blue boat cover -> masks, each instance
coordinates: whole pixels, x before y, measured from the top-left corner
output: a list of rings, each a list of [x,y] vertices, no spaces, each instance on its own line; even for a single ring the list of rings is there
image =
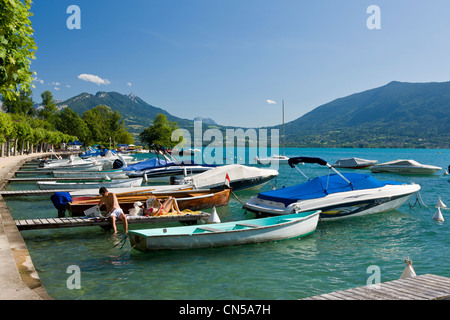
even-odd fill
[[[298,185],[260,193],[258,194],[258,198],[271,201],[282,202],[287,206],[292,203],[302,200],[312,199],[324,197],[329,194],[348,191],[369,189],[382,187],[388,184],[394,185],[398,185],[402,183],[391,181],[380,181],[367,174],[349,173],[344,173],[343,176],[352,183],[350,186],[343,178],[336,174],[334,174],[318,177],[304,183]]]
[[[123,168],[123,171],[140,171],[155,168],[174,165],[174,162],[161,159],[157,158],[152,158],[147,160],[139,162],[135,164],[127,166],[128,167]]]

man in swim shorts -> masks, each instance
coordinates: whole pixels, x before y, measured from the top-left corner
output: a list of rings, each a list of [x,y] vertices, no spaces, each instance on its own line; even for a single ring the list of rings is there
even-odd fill
[[[102,197],[98,204],[99,209],[103,204],[106,206],[106,213],[105,217],[109,217],[115,234],[117,233],[116,220],[119,219],[122,221],[125,231],[125,233],[128,233],[128,224],[127,219],[125,215],[120,207],[116,196],[114,193],[110,193],[104,186],[99,189],[99,193]]]

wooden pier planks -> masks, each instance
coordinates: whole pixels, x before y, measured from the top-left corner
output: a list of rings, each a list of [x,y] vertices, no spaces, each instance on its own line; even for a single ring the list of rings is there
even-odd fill
[[[11,196],[36,196],[52,194],[58,192],[69,192],[74,190],[72,190],[54,189],[56,190],[13,190],[9,191],[5,190],[0,190],[0,194],[4,197]]]
[[[420,276],[386,282],[381,284],[355,288],[314,296],[302,300],[438,300],[450,298],[450,278],[430,274],[420,275]]]
[[[33,219],[15,220],[15,224],[19,230],[27,230],[46,229],[79,227],[96,226],[110,226],[110,219],[95,219],[97,220],[79,218],[73,217],[75,218],[47,218]],[[201,214],[172,215],[164,216],[156,216],[133,218],[127,220],[128,224],[147,223],[172,222],[195,221],[202,219],[208,219],[211,214],[202,212]],[[117,220],[118,225],[122,223],[120,220]]]

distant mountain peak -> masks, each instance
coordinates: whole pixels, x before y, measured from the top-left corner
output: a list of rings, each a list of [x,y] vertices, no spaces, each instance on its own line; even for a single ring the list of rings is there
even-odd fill
[[[213,119],[209,118],[205,118],[198,116],[193,119],[193,121],[201,121],[205,124],[210,125],[217,125],[217,124]]]

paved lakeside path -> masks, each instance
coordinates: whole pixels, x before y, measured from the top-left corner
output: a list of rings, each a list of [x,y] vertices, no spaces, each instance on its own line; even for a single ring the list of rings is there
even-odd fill
[[[41,282],[30,257],[25,243],[13,220],[4,200],[0,194],[0,300],[45,300],[52,299],[47,293]],[[45,153],[35,153],[30,155],[24,155],[5,157],[0,157],[0,191],[7,185],[8,181],[20,167],[24,162],[49,155]]]

